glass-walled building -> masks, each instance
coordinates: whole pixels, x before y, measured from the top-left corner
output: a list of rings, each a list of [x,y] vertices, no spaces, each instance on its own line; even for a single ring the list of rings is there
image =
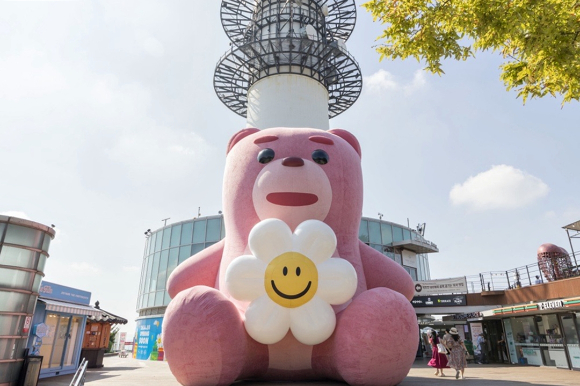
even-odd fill
[[[46,262],[49,255],[48,251],[51,240],[55,237],[55,232],[52,228],[32,221],[0,215],[0,385],[12,386],[16,385],[24,359],[24,352],[32,323],[32,319]]]
[[[161,337],[162,318],[166,307],[171,300],[166,289],[167,279],[174,269],[189,257],[221,240],[225,235],[222,215],[197,218],[169,225],[148,234],[145,247],[137,306],[139,317],[137,321],[137,329],[134,339],[135,344],[134,355],[139,359],[160,360],[164,358]],[[438,252],[437,246],[413,229],[386,221],[368,218],[362,218],[359,231],[359,239],[401,265],[411,276],[414,280],[430,280],[428,253]]]

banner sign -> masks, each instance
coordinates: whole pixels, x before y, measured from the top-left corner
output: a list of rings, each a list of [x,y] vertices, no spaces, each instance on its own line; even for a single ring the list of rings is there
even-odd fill
[[[90,304],[91,293],[86,291],[81,290],[56,284],[44,281],[43,280],[39,289],[39,296],[42,298],[79,304],[86,305]]]
[[[419,281],[415,282],[415,296],[437,295],[441,294],[460,293],[467,293],[467,283],[465,277],[458,277],[456,278],[451,278],[439,280],[423,281]]]
[[[465,295],[440,295],[438,296],[415,296],[411,302],[414,307],[438,307],[461,306],[466,306],[467,304]]]
[[[136,337],[134,341],[134,352],[136,355],[136,359],[143,360],[160,361],[164,361],[164,353],[162,339],[161,340],[162,332],[162,326],[163,318],[152,318],[148,319],[142,319],[137,321],[137,330]]]
[[[563,301],[561,300],[556,300],[552,301],[542,302],[537,303],[538,305],[538,309],[540,310],[544,310],[564,307]]]

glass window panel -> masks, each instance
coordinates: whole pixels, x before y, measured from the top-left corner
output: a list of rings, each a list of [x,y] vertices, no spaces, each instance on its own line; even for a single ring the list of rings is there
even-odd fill
[[[8,246],[6,245],[2,247],[0,255],[0,264],[10,266],[33,269],[36,268],[36,261],[39,254],[38,252],[31,251],[26,249]]]
[[[417,270],[414,268],[409,268],[409,272],[411,277],[414,281],[417,281]]]
[[[68,334],[70,340],[67,344],[68,347],[66,351],[64,363],[64,367],[75,365],[73,361],[80,347],[76,344],[78,339],[83,339],[84,327],[84,323],[82,326],[83,317],[73,316]]]
[[[31,295],[24,293],[4,291],[0,291],[0,312],[26,312],[29,299]]]
[[[6,234],[4,242],[7,243],[25,246],[40,249],[42,245],[43,237],[44,232],[30,228],[25,227],[12,224],[8,224],[8,226],[6,230]]]
[[[220,240],[221,238],[221,222],[219,218],[215,218],[217,219],[209,219],[207,222],[207,232],[206,241],[209,242],[216,242]]]
[[[145,279],[145,283],[144,288],[142,292],[144,293],[149,292],[151,278],[151,274],[153,262],[153,255],[150,255],[147,259],[147,269]]]
[[[367,220],[366,220],[361,220],[361,221],[359,229],[359,239],[364,242],[367,243],[369,242],[368,222]]]
[[[403,241],[403,229],[399,227],[395,226],[393,226],[393,242],[396,242]]]
[[[402,256],[400,252],[401,251],[395,251],[394,255],[394,259],[398,264],[402,265]]]
[[[191,255],[192,256],[197,253],[203,250],[204,248],[204,244],[193,244],[190,251]]]
[[[44,273],[44,271],[46,263],[48,257],[45,255],[44,254],[40,254],[39,261],[36,269],[39,271]]]
[[[411,234],[410,230],[406,229],[403,229],[403,239],[406,240],[411,240]]]
[[[158,273],[159,269],[160,256],[160,252],[158,252],[154,254],[153,262],[151,274],[151,280],[149,288],[149,291],[156,291]]]
[[[186,245],[179,248],[179,257],[178,264],[180,264],[182,263],[191,256],[191,247],[190,245]]]
[[[193,222],[190,222],[182,224],[180,245],[187,244],[191,244],[192,240],[193,230]]]
[[[368,221],[369,235],[369,241],[370,243],[381,244],[381,236],[380,223],[375,221]]]
[[[6,224],[4,223],[0,223],[0,239],[2,238]]]
[[[217,242],[208,242],[210,243],[205,243],[205,248],[207,248],[216,243]]]
[[[195,221],[194,223],[193,238],[193,243],[202,243],[205,241],[206,225],[206,220],[202,220],[200,221]]]
[[[166,249],[169,248],[171,239],[171,227],[170,227],[163,229],[163,236],[162,245],[162,249]]]
[[[376,250],[382,253],[383,252],[383,248],[382,245],[376,244],[370,244],[371,247]]]
[[[181,224],[175,226],[173,226],[171,230],[171,239],[170,246],[172,247],[180,245],[181,228],[182,228]]]
[[[0,268],[0,288],[6,288],[27,290],[31,290],[33,282],[34,276],[34,272],[22,271],[6,268]]]
[[[225,222],[223,220],[223,215],[220,219],[221,225],[221,239],[225,238]]]
[[[0,336],[16,336],[21,334],[21,328],[23,323],[21,323],[21,318],[24,319],[24,317],[19,315],[0,315]]]
[[[42,250],[48,252],[50,244],[52,239],[49,235],[45,233],[44,236],[43,244],[42,246]]]
[[[148,254],[152,254],[154,252],[156,241],[157,233],[153,233],[149,238],[149,245]]]
[[[39,274],[36,275],[34,281],[32,288],[32,292],[37,293],[38,293],[40,285],[42,281],[43,277],[43,275],[39,273]]]
[[[156,289],[159,290],[164,289],[165,287],[167,276],[167,267],[169,254],[169,250],[164,250],[161,252],[161,256],[159,266],[159,270],[157,284]]]
[[[392,228],[390,224],[381,223],[381,227],[382,243],[383,245],[387,245],[391,244],[393,240],[392,233]]]
[[[169,278],[169,276],[177,266],[178,264],[179,252],[179,248],[171,248],[169,251],[169,255],[167,271],[167,275]]]
[[[155,293],[153,292],[149,294],[148,300],[147,307],[152,307],[154,306],[155,298]]]
[[[156,233],[155,248],[155,252],[157,252],[161,250],[162,240],[163,235],[163,231],[159,231],[157,232]]]
[[[155,301],[154,306],[157,307],[161,306],[163,305],[164,291],[157,291],[155,295]]]
[[[164,300],[164,301],[163,305],[166,306],[171,302],[171,298],[168,293],[169,292],[165,291]]]

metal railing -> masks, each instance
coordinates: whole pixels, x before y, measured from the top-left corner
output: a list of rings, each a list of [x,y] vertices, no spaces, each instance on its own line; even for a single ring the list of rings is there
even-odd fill
[[[85,376],[87,368],[88,362],[84,357],[72,380],[70,384],[70,386],[83,386],[85,382]]]
[[[541,270],[539,263],[535,263],[515,268],[504,271],[492,271],[481,273],[477,275],[466,276],[468,289],[468,293],[478,293],[488,291],[499,291],[518,288],[538,284],[542,284],[548,282]],[[576,266],[572,265],[571,268],[566,271],[565,278],[580,276],[580,265]],[[575,256],[570,256],[572,260],[580,258],[580,253],[576,253]]]

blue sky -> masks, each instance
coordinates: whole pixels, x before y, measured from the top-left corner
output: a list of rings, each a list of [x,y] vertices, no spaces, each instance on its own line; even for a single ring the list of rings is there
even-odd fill
[[[194,217],[199,206],[203,215],[217,214],[221,207],[221,187],[226,144],[232,134],[245,126],[245,120],[226,109],[213,92],[213,67],[230,46],[219,20],[219,1],[36,2],[22,1],[0,2],[0,170],[2,174],[0,213],[16,214],[44,224],[56,224],[58,232],[46,270],[46,280],[90,291],[104,309],[134,319],[145,230],[160,228],[167,217],[171,223]],[[331,127],[341,127],[354,133],[362,144],[365,187],[364,216],[384,218],[400,224],[426,222],[426,237],[437,244],[441,252],[430,256],[432,278],[470,275],[489,270],[504,270],[534,262],[538,246],[550,242],[570,250],[563,226],[580,219],[579,182],[577,167],[580,107],[577,101],[562,107],[558,98],[531,100],[524,106],[514,91],[508,93],[499,79],[500,56],[486,53],[464,62],[444,62],[444,77],[423,72],[421,64],[412,60],[379,62],[373,46],[381,28],[359,7],[358,23],[347,47],[360,64],[366,86],[354,107],[331,121]]]

